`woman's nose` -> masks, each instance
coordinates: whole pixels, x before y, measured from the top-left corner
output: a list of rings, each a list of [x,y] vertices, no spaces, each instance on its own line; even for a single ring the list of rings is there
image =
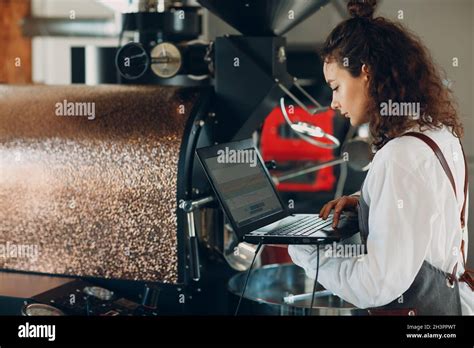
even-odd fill
[[[340,106],[338,102],[333,98],[331,102],[331,106],[330,104],[331,109],[335,110],[339,109]]]

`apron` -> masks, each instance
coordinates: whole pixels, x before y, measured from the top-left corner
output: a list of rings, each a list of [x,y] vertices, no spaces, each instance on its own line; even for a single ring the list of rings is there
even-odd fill
[[[449,273],[447,273],[435,267],[425,260],[410,287],[398,298],[383,306],[368,309],[370,315],[462,315],[458,280]],[[367,240],[369,233],[368,223],[369,219],[369,207],[363,196],[362,187],[358,205],[358,212],[359,226],[362,243],[366,245]],[[390,273],[386,275],[390,278]]]

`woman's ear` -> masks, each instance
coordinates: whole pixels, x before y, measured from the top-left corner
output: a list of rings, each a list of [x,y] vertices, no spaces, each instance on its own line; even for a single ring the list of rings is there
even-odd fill
[[[367,65],[365,64],[363,64],[361,68],[361,72],[363,77],[365,81],[368,81],[370,76],[369,74],[369,70]]]

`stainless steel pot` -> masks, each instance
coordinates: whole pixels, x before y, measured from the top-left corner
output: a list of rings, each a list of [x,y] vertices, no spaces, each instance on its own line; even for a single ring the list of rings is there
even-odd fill
[[[351,316],[368,314],[366,310],[358,308],[327,291],[319,285],[317,289],[317,294],[315,298],[312,312],[310,309],[313,280],[307,277],[303,269],[293,264],[279,264],[277,265],[269,265],[253,270],[247,285],[239,314],[246,315],[329,315],[347,315]],[[233,312],[240,296],[247,273],[243,272],[231,278],[228,284],[228,289],[233,296],[230,304],[235,307],[229,309]],[[309,294],[302,299],[294,295]],[[287,303],[289,299],[294,301],[292,303]]]

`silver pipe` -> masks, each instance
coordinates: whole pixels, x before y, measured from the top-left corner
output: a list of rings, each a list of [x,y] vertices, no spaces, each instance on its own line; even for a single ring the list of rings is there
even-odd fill
[[[294,94],[290,92],[290,90],[286,88],[283,84],[279,83],[278,82],[278,86],[296,103],[308,113],[310,114],[314,114],[305,106]]]
[[[215,201],[214,200],[213,196],[209,196],[196,200],[192,201],[192,207],[195,209],[200,207],[204,205],[213,201]]]
[[[310,95],[298,82],[297,84],[297,79],[295,76],[294,80],[294,84],[298,89],[304,95],[314,104],[319,108],[323,108],[323,106]]]
[[[284,303],[291,304],[298,301],[302,301],[307,300],[312,298],[313,293],[311,292],[309,293],[302,294],[296,295],[290,295],[283,298]],[[322,290],[314,293],[314,298],[329,296],[333,295],[333,293],[329,290]]]
[[[326,162],[307,168],[298,170],[279,176],[277,176],[273,177],[274,182],[277,183],[291,179],[295,177],[303,175],[312,172],[331,166],[337,165],[346,162],[347,160],[343,158],[340,158]]]
[[[188,231],[189,237],[194,237],[196,236],[194,218],[194,213],[192,210],[188,212],[187,213]]]
[[[214,197],[212,196],[207,196],[202,198],[194,200],[180,200],[179,205],[179,207],[185,211],[186,212],[192,211],[204,205],[213,201],[214,201]]]
[[[313,103],[316,107],[312,110],[308,109],[308,107],[295,95],[287,88],[282,84],[277,81],[279,86],[290,98],[307,112],[311,115],[315,115],[318,113],[326,111],[330,108],[328,107],[324,107],[315,99],[297,82],[297,78],[293,78],[294,84],[301,93]]]

